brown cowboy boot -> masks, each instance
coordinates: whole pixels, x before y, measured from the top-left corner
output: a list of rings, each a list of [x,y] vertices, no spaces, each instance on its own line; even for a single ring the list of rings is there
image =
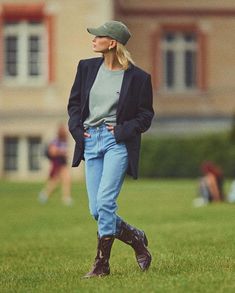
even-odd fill
[[[116,238],[131,246],[134,249],[137,262],[140,268],[140,269],[144,271],[148,269],[151,263],[151,259],[152,259],[151,255],[147,248],[148,244],[148,241],[144,231],[139,230],[126,223],[122,221],[121,224],[120,231],[116,236]]]
[[[82,278],[102,277],[110,274],[110,270],[109,263],[110,254],[114,238],[113,236],[104,236],[100,238],[98,237],[97,255],[94,262],[93,267],[90,272],[89,272]]]

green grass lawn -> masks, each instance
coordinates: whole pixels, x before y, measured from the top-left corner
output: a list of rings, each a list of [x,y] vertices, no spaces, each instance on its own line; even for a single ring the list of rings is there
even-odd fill
[[[40,183],[14,183],[0,182],[0,292],[57,292],[189,292],[235,292],[235,204],[213,204],[209,206],[198,208],[192,207],[192,201],[196,194],[197,182],[192,180],[139,180],[137,181],[126,181],[119,198],[119,214],[130,223],[145,230],[149,239],[149,246],[153,256],[153,262],[148,272],[143,273],[139,271],[131,248],[116,240],[113,248],[110,262],[111,266],[111,275],[105,278],[85,280],[80,279],[91,267],[96,251],[96,223],[89,217],[85,187],[84,184],[73,184],[74,206],[70,207],[63,206],[58,191],[44,207],[37,202],[37,194],[41,187]]]

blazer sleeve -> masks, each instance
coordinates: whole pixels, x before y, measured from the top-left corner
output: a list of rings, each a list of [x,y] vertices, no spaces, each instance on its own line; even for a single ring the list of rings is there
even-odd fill
[[[130,120],[126,121],[119,125],[115,126],[114,131],[115,138],[117,142],[117,143],[128,140],[135,136],[139,133],[142,133],[148,130],[151,125],[151,122],[154,115],[154,112],[152,104],[153,102],[153,97],[151,80],[151,76],[147,73],[146,77],[139,94],[139,99],[137,113],[136,117]]]
[[[68,124],[69,130],[75,141],[77,142],[79,141],[79,137],[81,137],[81,132],[83,132],[82,118],[81,99],[81,94],[82,74],[82,60],[78,63],[77,71],[73,85],[70,93],[69,100],[67,108],[69,117]]]

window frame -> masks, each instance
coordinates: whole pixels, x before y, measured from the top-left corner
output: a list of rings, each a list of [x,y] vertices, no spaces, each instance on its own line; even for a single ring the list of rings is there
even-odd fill
[[[196,75],[197,68],[196,59],[194,65],[194,74],[192,73],[193,82],[193,86],[187,86],[186,77],[186,65],[185,54],[188,52],[193,53],[197,55],[198,47],[197,38],[194,32],[177,32],[167,31],[162,36],[161,44],[161,48],[163,64],[163,73],[161,77],[162,79],[161,84],[164,91],[176,93],[179,92],[188,92],[197,90]],[[196,40],[196,41],[188,43],[183,37],[187,34],[194,35]],[[172,64],[169,64],[172,67],[172,71],[168,71],[168,64],[168,59],[167,55],[172,59]],[[174,40],[167,40],[166,37],[171,34],[173,36]],[[172,85],[171,87],[168,83],[168,79]],[[170,52],[172,54],[168,55]]]
[[[39,86],[43,86],[54,82],[56,77],[55,74],[56,69],[55,66],[55,56],[54,52],[55,46],[55,40],[54,36],[55,34],[54,27],[55,19],[55,15],[48,11],[45,3],[23,4],[5,3],[0,5],[0,82],[7,86],[14,87],[18,87]],[[13,22],[15,21],[40,22],[43,24],[45,32],[44,40],[45,50],[44,54],[45,70],[45,75],[42,81],[36,81],[20,83],[16,82],[6,82],[4,78],[4,62],[3,58],[4,42],[3,38],[4,32],[4,22]]]
[[[200,92],[205,92],[208,88],[207,65],[207,36],[205,32],[203,32],[197,24],[160,24],[157,29],[153,32],[151,36],[152,44],[152,68],[153,86],[155,90],[158,94],[168,95],[174,94],[172,95],[183,94],[188,94],[188,95]],[[196,86],[194,90],[181,91],[171,91],[164,89],[162,82],[162,76],[164,71],[163,66],[162,54],[161,45],[161,41],[164,34],[169,31],[179,33],[179,32],[186,33],[194,33],[197,38],[197,59],[196,63],[197,67],[196,72]]]
[[[34,136],[30,135],[26,136],[25,135],[21,136],[17,135],[4,135],[3,138],[3,168],[4,172],[9,174],[16,173],[26,173],[26,174],[30,172],[35,173],[42,171],[42,163],[43,155],[42,148],[43,144],[42,140],[42,136],[38,135]]]
[[[5,45],[5,38],[9,36],[16,36],[18,40],[18,47],[16,51],[18,55],[18,62],[16,65],[18,74],[15,76],[10,76],[6,74],[6,64],[4,61],[3,75],[3,79],[5,84],[13,86],[14,85],[41,85],[45,83],[48,79],[48,74],[45,60],[47,55],[47,46],[45,41],[46,37],[46,31],[44,26],[42,22],[39,24],[30,24],[31,23],[25,20],[20,21],[13,25],[5,23],[3,30],[3,52],[3,57],[6,61]],[[29,71],[29,62],[30,58],[29,45],[29,36],[36,36],[41,38],[41,48],[39,65],[41,68],[41,74],[36,76],[31,76],[28,71]]]
[[[28,158],[28,171],[32,172],[36,172],[41,170],[42,168],[41,164],[42,156],[42,138],[38,136],[29,136],[28,138],[27,136],[27,140]]]
[[[5,172],[17,172],[19,169],[19,137],[15,136],[5,136],[4,138],[3,149],[4,157],[3,155],[4,161],[3,167]],[[11,144],[15,146],[14,152],[12,152],[12,147],[10,147],[10,145],[13,141],[15,143]],[[14,161],[12,165],[12,160]],[[13,165],[13,168],[10,166]]]

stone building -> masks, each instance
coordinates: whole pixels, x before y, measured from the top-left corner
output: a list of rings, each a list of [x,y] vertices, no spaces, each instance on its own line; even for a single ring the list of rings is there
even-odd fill
[[[127,46],[137,64],[151,74],[154,90],[154,103],[157,118],[152,128],[152,133],[186,133],[221,130],[228,127],[235,108],[234,88],[235,62],[235,0],[144,0],[26,0],[0,0],[0,178],[27,179],[42,179],[46,177],[48,165],[42,154],[42,148],[55,134],[58,123],[63,122],[67,123],[67,113],[66,108],[70,89],[75,75],[77,62],[81,59],[95,56],[90,45],[92,38],[86,31],[87,26],[95,26],[114,18],[127,24],[133,34]],[[81,178],[83,174],[83,166],[73,169],[73,178]],[[70,145],[72,154],[73,142],[71,138]]]
[[[124,21],[130,28],[133,34],[129,47],[136,62],[152,74],[152,79],[155,91],[155,107],[157,111],[157,128],[152,128],[158,132],[176,132],[209,131],[222,130],[230,126],[230,121],[235,109],[235,85],[234,81],[235,71],[235,1],[231,0],[218,1],[214,0],[134,0],[116,0],[115,5],[115,14],[116,18]]]
[[[94,56],[90,45],[92,38],[86,31],[87,26],[95,26],[113,17],[112,0],[34,0],[19,0],[9,1],[0,0],[0,7],[0,178],[9,178],[26,180],[41,179],[46,178],[48,171],[48,163],[42,154],[43,146],[54,137],[59,123],[67,123],[67,112],[66,108],[69,94],[76,71],[77,64],[80,59]],[[82,167],[73,169],[74,178],[83,177]],[[71,138],[71,152],[72,156],[73,143]]]

